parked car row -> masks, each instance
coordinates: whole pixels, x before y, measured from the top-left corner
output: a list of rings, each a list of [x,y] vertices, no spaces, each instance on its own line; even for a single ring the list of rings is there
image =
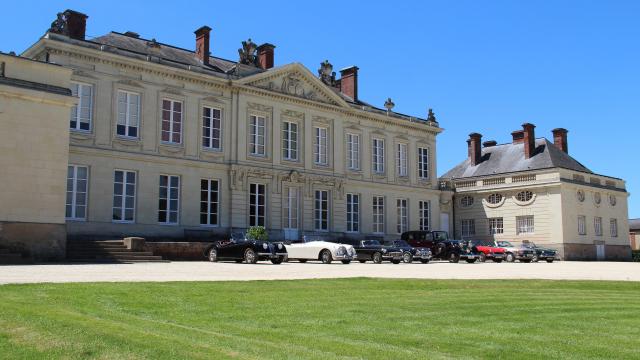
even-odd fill
[[[394,240],[382,243],[373,239],[356,240],[352,239],[326,240],[319,237],[305,236],[301,242],[272,242],[247,239],[244,233],[233,233],[229,240],[215,242],[205,249],[205,255],[209,261],[230,261],[252,263],[259,261],[271,261],[274,265],[287,261],[298,261],[302,263],[309,261],[319,261],[327,265],[337,260],[346,265],[355,260],[364,263],[370,261],[377,264],[387,261],[395,264],[419,261],[426,264],[435,259],[456,263],[463,260],[469,263],[482,262],[489,260],[499,263],[505,261],[535,262],[542,260],[553,263],[558,252],[552,249],[537,247],[533,242],[525,242],[519,247],[507,241],[456,240],[449,239],[447,231],[410,231],[402,234],[400,240]]]

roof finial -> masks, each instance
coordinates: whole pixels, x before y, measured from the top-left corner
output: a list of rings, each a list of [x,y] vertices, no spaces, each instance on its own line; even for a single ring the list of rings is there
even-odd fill
[[[391,99],[390,97],[389,97],[384,104],[384,106],[387,110],[387,115],[389,115],[391,111],[394,107],[395,105]]]
[[[430,109],[429,107],[428,112],[427,121],[432,122],[437,122],[435,115],[431,107]]]

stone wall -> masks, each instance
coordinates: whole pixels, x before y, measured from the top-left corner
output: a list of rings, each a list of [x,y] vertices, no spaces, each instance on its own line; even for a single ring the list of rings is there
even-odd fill
[[[187,260],[202,261],[206,260],[204,253],[207,248],[212,245],[212,242],[145,242],[144,251],[152,251],[154,255],[161,256],[166,260],[183,261]]]
[[[0,222],[0,247],[9,249],[13,252],[20,253],[25,257],[30,257],[36,261],[53,261],[66,259],[66,229],[64,224],[23,223],[15,222]]]

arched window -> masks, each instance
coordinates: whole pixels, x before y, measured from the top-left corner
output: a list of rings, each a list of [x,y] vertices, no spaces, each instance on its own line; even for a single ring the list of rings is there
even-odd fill
[[[490,204],[497,204],[501,202],[503,197],[502,195],[498,193],[490,194],[487,200]]]
[[[533,196],[533,193],[530,191],[522,191],[518,193],[517,192],[516,199],[520,202],[527,202],[531,200]]]

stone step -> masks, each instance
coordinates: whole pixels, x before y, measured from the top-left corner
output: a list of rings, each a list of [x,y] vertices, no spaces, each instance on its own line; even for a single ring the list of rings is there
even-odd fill
[[[154,262],[162,263],[166,263],[171,262],[162,258],[158,259],[135,259],[131,260],[121,259],[93,259],[89,258],[87,259],[72,259],[67,261],[74,263],[156,263]]]
[[[154,252],[146,251],[140,251],[138,252],[132,251],[84,251],[72,250],[67,252],[68,257],[82,257],[88,255],[104,256],[107,255],[120,255],[141,256],[152,256]]]

